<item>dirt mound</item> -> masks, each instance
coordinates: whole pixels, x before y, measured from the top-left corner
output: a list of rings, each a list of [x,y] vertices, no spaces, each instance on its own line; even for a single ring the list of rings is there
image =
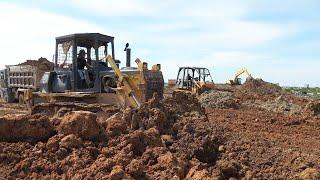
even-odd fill
[[[224,127],[226,131],[224,135],[226,139],[223,150],[227,153],[220,153],[220,157],[218,161],[228,161],[228,163],[216,163],[224,173],[223,177],[228,178],[228,174],[233,174],[237,177],[246,177],[246,179],[296,179],[306,168],[312,168],[319,172],[320,166],[320,161],[318,157],[320,144],[317,140],[319,137],[319,119],[312,119],[304,120],[302,116],[288,116],[278,113],[271,113],[254,109],[243,109],[239,110],[231,109],[215,109],[208,112],[209,120],[219,127]],[[229,163],[236,160],[236,163]]]
[[[58,133],[66,135],[73,134],[85,140],[93,140],[101,138],[103,138],[104,132],[103,128],[102,127],[97,121],[97,117],[94,113],[86,111],[74,111],[67,113],[63,118],[58,128]]]
[[[173,93],[172,97],[170,97],[160,101],[157,97],[153,97],[149,102],[145,103],[138,109],[125,112],[124,115],[125,121],[130,124],[131,128],[136,129],[143,129],[145,130],[151,128],[155,128],[162,134],[172,134],[172,126],[177,120],[178,116],[187,116],[191,112],[197,112],[204,113],[204,109],[202,108],[195,95],[188,92],[182,92],[178,91]]]
[[[319,115],[320,113],[320,101],[309,101],[311,102],[307,103],[304,109],[306,112],[310,112],[314,115]]]
[[[135,157],[136,161],[130,162],[134,165],[138,175],[132,175],[136,178],[145,178],[149,179],[166,178],[170,179],[175,178],[185,178],[189,170],[193,165],[190,161],[194,161],[200,164],[206,164],[213,167],[218,157],[218,147],[222,140],[217,129],[210,125],[195,95],[190,93],[180,92],[175,92],[172,97],[158,102],[156,98],[143,105],[139,110],[127,112],[124,117],[126,122],[134,129],[140,129],[145,130],[146,134],[150,134],[151,140],[141,138],[139,145],[143,151],[135,154],[142,157]],[[142,141],[145,146],[140,146]],[[118,142],[126,142],[123,139]],[[207,171],[211,172],[213,168]]]
[[[106,115],[102,115],[97,119],[99,113],[85,112],[71,112],[67,111],[59,116],[52,117],[51,122],[58,132],[47,140],[29,143],[20,141],[14,143],[0,142],[0,178],[45,179],[170,179],[287,179],[318,177],[320,165],[319,157],[319,130],[320,120],[318,116],[303,116],[299,114],[287,115],[253,107],[247,108],[246,102],[253,102],[259,99],[248,99],[239,97],[233,94],[240,103],[239,108],[208,108],[204,109],[192,93],[176,92],[171,96],[160,101],[156,96],[137,109],[122,109]],[[286,96],[277,99],[268,97],[271,100],[290,103],[295,101]],[[261,99],[263,104],[269,101],[265,99]],[[238,87],[232,87],[236,93]]]
[[[31,115],[33,116],[28,116],[8,117],[4,117],[0,118],[0,141],[11,142],[15,142],[22,141],[31,142],[44,141],[51,137],[54,133],[55,135],[55,130],[47,116],[37,115]]]
[[[89,111],[97,114],[97,116],[106,116],[108,117],[119,111],[119,108],[115,106],[106,104],[90,104],[84,103],[64,102],[56,102],[54,103],[39,103],[33,106],[30,113],[33,114],[37,114],[39,113],[51,116],[63,117],[66,113],[73,111]]]
[[[240,89],[248,92],[255,93],[263,95],[276,95],[284,93],[284,90],[278,85],[268,82],[266,82],[261,79],[248,78],[243,85],[242,84]]]
[[[245,83],[240,86],[237,87],[235,92],[234,94],[237,98],[245,100],[253,100],[257,99],[265,101],[271,98],[273,99],[281,95],[283,95],[287,93],[279,86],[275,84],[263,81],[262,79],[256,79],[250,78],[252,79],[248,79]]]
[[[304,171],[299,174],[299,178],[300,178],[304,180],[313,180],[320,179],[320,171],[314,168],[308,168],[304,170]]]
[[[305,99],[299,98],[292,95],[286,92],[279,86],[275,84],[263,81],[262,79],[248,79],[243,85],[239,86],[234,86],[232,91],[224,91],[221,87],[215,90],[209,91],[202,94],[199,98],[202,106],[206,108],[233,109],[240,109],[241,107],[252,108],[263,110],[276,113],[284,113],[288,115],[303,114],[303,108],[306,103]],[[230,88],[231,86],[225,86]]]
[[[103,178],[112,179],[124,178],[129,179],[160,179],[185,178],[189,173],[189,177],[198,177],[204,173],[209,177],[213,177],[212,172],[217,171],[214,177],[219,177],[219,168],[214,166],[219,156],[218,147],[221,141],[218,131],[207,119],[202,108],[194,95],[187,93],[180,92],[175,94],[170,98],[160,100],[155,97],[138,109],[134,110],[124,109],[115,114],[100,121],[96,121],[96,114],[88,112],[70,112],[66,114],[59,120],[53,120],[58,130],[58,134],[54,135],[46,142],[39,142],[34,145],[27,143],[0,143],[1,147],[8,147],[0,150],[0,173],[3,177],[22,178],[48,178],[52,179],[71,178],[79,178],[84,179],[93,177],[99,179]],[[102,133],[108,136],[103,141],[98,140]]]
[[[271,112],[288,114],[289,115],[297,114],[301,114],[303,109],[299,105],[282,98],[282,96],[280,96],[272,100],[271,98],[265,101],[257,99],[257,100],[246,102],[243,103],[243,105],[245,105],[248,107],[256,108],[264,110]]]
[[[248,79],[244,84],[235,88],[234,96],[238,99],[241,106],[249,108],[254,108],[271,112],[278,113],[283,113],[289,115],[300,114],[304,114],[304,108],[309,100],[304,98],[295,96],[285,91],[279,86],[275,84],[263,81],[262,79]]]
[[[199,100],[201,104],[202,107],[207,108],[233,108],[237,109],[239,106],[239,105],[236,99],[231,92],[224,91],[220,91],[212,90],[213,91],[208,91],[203,93],[199,98]]]
[[[26,107],[22,105],[13,103],[7,103],[1,102],[1,99],[0,102],[0,117],[6,116],[10,116],[15,115],[15,116],[24,115],[28,114],[28,111]]]
[[[46,59],[46,58],[41,57],[37,60],[27,60],[24,62],[17,65],[28,65],[35,66],[42,70],[53,70],[54,68],[54,63],[51,62]]]
[[[181,115],[187,112],[197,111],[198,112],[204,112],[204,108],[202,108],[200,103],[197,98],[196,95],[191,93],[192,92],[180,91],[174,91],[171,97],[166,98],[161,101],[162,107],[159,109],[163,109],[163,111],[170,111],[170,114],[177,114]],[[152,106],[157,107],[160,105],[158,104],[153,102],[157,102],[158,101],[152,100],[150,101]]]
[[[177,140],[173,143],[171,147],[173,151],[179,152],[179,156],[183,157],[190,160],[193,158],[195,158],[204,163],[214,164],[217,157],[218,147],[221,141],[218,131],[215,127],[210,124],[206,116],[197,112],[191,112],[188,116],[180,118],[173,126],[174,136]]]

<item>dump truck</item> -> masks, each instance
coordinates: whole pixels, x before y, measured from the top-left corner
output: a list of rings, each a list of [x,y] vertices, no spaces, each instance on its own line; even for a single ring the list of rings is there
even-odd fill
[[[126,60],[126,67],[119,68],[121,62],[115,58],[114,41],[114,37],[97,33],[81,33],[57,37],[56,40],[55,52],[53,65],[54,69],[49,71],[45,71],[38,82],[37,87],[33,89],[32,93],[26,93],[23,100],[34,107],[38,104],[63,102],[76,103],[97,103],[112,104],[135,107],[151,98],[156,94],[161,98],[163,97],[164,82],[160,64],[155,64],[150,70],[147,63],[139,60],[136,67],[131,67],[131,50],[128,43],[125,49],[127,55]],[[138,103],[132,104],[132,94]]]
[[[19,101],[19,103],[25,103],[25,97],[32,92],[40,90],[40,81],[43,76],[45,72],[53,70],[53,63],[49,62],[46,58],[41,58],[37,60],[28,60],[22,64],[16,65],[7,65],[5,69],[0,71],[0,98],[4,101],[9,103],[12,102]]]

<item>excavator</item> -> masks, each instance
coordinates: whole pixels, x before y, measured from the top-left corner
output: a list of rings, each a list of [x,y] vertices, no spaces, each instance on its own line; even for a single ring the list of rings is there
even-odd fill
[[[248,77],[246,78],[253,78],[252,75],[251,75],[246,67],[244,67],[242,68],[234,74],[233,78],[229,80],[226,81],[226,84],[235,85],[241,85],[241,78],[238,77],[243,74],[244,74]]]
[[[134,108],[138,108],[142,103],[147,101],[156,94],[159,98],[163,98],[164,82],[160,64],[153,65],[151,69],[148,69],[148,63],[136,59],[137,67],[131,67],[131,51],[128,42],[124,51],[126,51],[126,67],[119,68],[120,61],[115,59],[114,44],[114,37],[105,35],[98,33],[83,33],[56,37],[56,49],[54,59],[54,70],[43,72],[42,77],[38,83],[38,87],[33,90],[27,90],[24,96],[24,100],[33,112],[35,112],[49,108],[53,108],[57,110],[67,106],[72,107],[78,103],[91,104],[98,104],[123,106]],[[79,65],[80,60],[85,63]],[[26,78],[31,78],[27,75]]]
[[[190,91],[190,92],[198,94],[201,94],[206,91],[214,88],[214,84],[210,72],[207,68],[199,67],[180,67],[178,73],[176,81],[176,86],[178,90]]]

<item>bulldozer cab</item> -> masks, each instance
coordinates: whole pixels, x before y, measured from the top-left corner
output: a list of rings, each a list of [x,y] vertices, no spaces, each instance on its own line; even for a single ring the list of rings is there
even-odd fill
[[[71,71],[72,74],[71,77],[72,78],[71,85],[73,91],[97,91],[97,88],[100,88],[99,76],[99,72],[102,71],[111,70],[111,69],[104,59],[108,54],[115,58],[114,49],[114,37],[109,36],[98,33],[84,33],[80,34],[74,34],[58,37],[56,39],[55,66],[55,71],[64,71],[62,70]]]
[[[207,68],[195,67],[180,67],[178,73],[176,82],[176,86],[180,89],[185,90],[189,90],[195,92],[199,89],[206,84],[213,84],[213,81],[210,72]]]

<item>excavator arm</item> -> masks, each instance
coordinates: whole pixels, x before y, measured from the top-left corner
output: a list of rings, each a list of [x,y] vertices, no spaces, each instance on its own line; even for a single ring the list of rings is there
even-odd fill
[[[236,74],[235,74],[233,79],[236,80],[240,75],[245,74],[248,76],[246,77],[252,78],[251,74],[249,73],[247,68],[245,67],[236,72]]]
[[[238,71],[234,74],[233,79],[227,81],[226,83],[228,84],[235,85],[239,85],[240,83],[238,79],[239,76],[243,74],[246,74],[248,78],[252,78],[252,75],[251,75],[246,67],[244,67]]]
[[[196,81],[193,79],[192,78],[192,82],[196,85],[196,87],[200,89],[201,87],[200,83]]]

